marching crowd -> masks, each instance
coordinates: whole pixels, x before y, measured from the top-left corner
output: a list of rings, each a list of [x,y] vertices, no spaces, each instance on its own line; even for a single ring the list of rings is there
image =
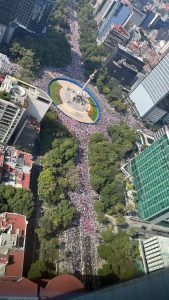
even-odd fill
[[[79,176],[79,185],[75,192],[70,194],[71,203],[77,208],[77,218],[73,227],[70,228],[60,235],[60,244],[64,244],[64,251],[60,248],[60,261],[62,261],[62,269],[72,273],[78,273],[84,275],[95,275],[98,266],[99,260],[97,252],[97,246],[99,243],[101,230],[101,226],[97,221],[94,206],[95,193],[91,187],[90,183],[88,158],[89,142],[91,134],[98,132],[104,133],[107,137],[107,127],[117,124],[122,121],[126,121],[132,128],[141,128],[140,122],[134,117],[130,110],[125,116],[116,112],[92,86],[91,88],[97,97],[101,108],[101,118],[99,122],[95,124],[84,124],[70,118],[59,111],[58,113],[61,121],[79,141],[79,150],[77,160],[77,168]],[[60,77],[64,76],[77,79],[84,80],[83,69],[83,65],[80,59],[81,55],[78,40],[78,24],[76,20],[76,13],[73,8],[70,7],[70,16],[69,20],[70,24],[71,36],[72,61],[71,64],[64,68],[48,68],[44,69],[39,80],[34,83],[43,89],[47,90],[49,79],[49,74],[53,77]],[[71,253],[70,257],[65,258],[65,253],[69,253]],[[52,104],[54,108],[57,109],[56,105]]]

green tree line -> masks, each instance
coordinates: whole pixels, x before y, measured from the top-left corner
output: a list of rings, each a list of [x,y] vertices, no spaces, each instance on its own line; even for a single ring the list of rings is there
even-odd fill
[[[75,159],[78,147],[78,143],[71,135],[64,125],[62,125],[58,118],[57,114],[53,111],[49,111],[46,115],[42,122],[42,129],[40,138],[41,142],[43,156],[41,161],[42,165],[42,169],[38,181],[38,188],[39,196],[42,202],[43,212],[39,220],[38,227],[36,231],[37,232],[40,245],[38,260],[34,263],[32,265],[28,275],[31,279],[39,278],[43,276],[56,276],[56,266],[58,259],[58,233],[66,229],[71,225],[76,213],[76,209],[70,205],[69,192],[74,190],[78,182],[78,178],[75,166]]]
[[[94,19],[93,14],[93,8],[91,5],[89,0],[85,0],[81,1],[77,0],[76,4],[78,12],[78,21],[80,28],[80,36],[79,41],[83,59],[84,63],[85,72],[88,77],[94,70],[98,70],[95,82],[99,91],[104,94],[108,102],[115,107],[116,111],[123,113],[127,111],[128,106],[124,100],[126,96],[122,90],[122,86],[110,73],[105,65],[105,60],[108,55],[108,51],[105,48],[103,44],[98,46],[97,43],[97,25]]]
[[[132,150],[137,139],[137,136],[134,130],[129,128],[126,123],[121,123],[120,125],[116,125],[108,128],[109,139],[104,137],[104,135],[99,133],[93,134],[91,137],[89,147],[89,156],[90,174],[91,182],[92,186],[96,192],[100,194],[100,201],[96,202],[95,208],[99,216],[100,220],[102,220],[105,213],[118,216],[123,214],[125,207],[125,185],[123,175],[120,169],[120,163],[122,159],[129,155],[131,150]]]

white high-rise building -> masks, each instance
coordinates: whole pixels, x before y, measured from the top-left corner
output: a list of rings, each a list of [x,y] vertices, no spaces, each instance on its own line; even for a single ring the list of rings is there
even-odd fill
[[[7,75],[0,88],[0,143],[7,144],[14,133],[16,129],[22,130],[21,129],[25,124],[26,119],[32,116],[34,118],[39,122],[40,122],[46,113],[49,108],[52,101],[48,94],[42,90],[29,84]]]
[[[140,241],[140,251],[143,262],[145,273],[149,273],[152,272],[169,267],[169,237],[155,236],[143,241]]]
[[[11,72],[11,65],[9,60],[7,56],[1,53],[0,54],[0,74],[4,74],[7,75],[5,74],[10,74]]]
[[[132,90],[129,96],[134,104],[137,111],[141,118],[152,123],[156,123],[162,120],[167,123],[169,119],[169,51],[160,61],[143,79],[138,81],[132,86]]]

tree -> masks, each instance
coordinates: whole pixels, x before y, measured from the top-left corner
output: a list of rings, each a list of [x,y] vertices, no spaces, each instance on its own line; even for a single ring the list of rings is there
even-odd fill
[[[43,119],[41,125],[40,140],[41,140],[42,152],[44,154],[52,149],[52,144],[54,140],[54,139],[59,138],[70,137],[70,134],[67,128],[58,120],[58,116],[56,112],[54,111],[48,111],[44,118]]]
[[[53,215],[52,219],[53,225],[56,230],[60,228],[60,229],[64,229],[68,228],[71,224],[76,212],[76,209],[74,207],[70,207],[70,206],[67,200],[62,200],[57,206],[55,213]]]
[[[108,133],[110,137],[112,140],[114,147],[116,150],[116,152],[120,159],[123,159],[129,152],[133,150],[135,144],[138,138],[135,130],[130,128],[129,127],[126,123],[122,122],[118,125],[116,125],[108,128]]]
[[[112,242],[113,241],[112,228],[107,228],[106,230],[102,232],[102,236],[104,241],[107,243]]]
[[[49,240],[51,235],[53,234],[54,230],[53,224],[51,218],[45,215],[44,216],[40,218],[39,222],[39,226],[40,226],[37,230],[37,231],[39,238],[40,239],[41,239],[45,238]]]
[[[108,236],[108,240],[107,238],[103,245],[102,243],[98,248],[98,253],[100,257],[106,261],[106,267],[105,264],[101,270],[99,270],[99,274],[102,274],[102,276],[106,276],[112,274],[113,277],[119,280],[124,280],[129,279],[133,277],[137,274],[137,270],[135,262],[136,257],[135,250],[135,244],[131,241],[126,233],[122,232],[123,233],[113,234],[112,232],[112,240],[109,232]]]
[[[57,5],[56,8],[51,15],[49,21],[49,25],[46,33],[41,36],[27,34],[27,35],[21,38],[14,39],[14,41],[10,49],[10,54],[15,62],[22,66],[22,70],[20,76],[21,79],[29,82],[37,71],[40,66],[55,66],[62,67],[70,63],[71,59],[71,48],[70,44],[68,40],[68,33],[70,29],[67,16],[68,12],[66,7],[68,2],[67,0],[57,1]]]
[[[29,218],[32,216],[34,209],[34,201],[32,193],[19,188],[17,189],[11,186],[6,186],[2,184],[1,186],[0,184],[0,193],[1,211],[3,211],[7,210],[11,212],[14,212],[25,215],[28,219]]]
[[[39,194],[42,199],[43,200],[47,203],[52,203],[56,201],[55,194],[55,192],[57,188],[57,184],[55,178],[51,169],[49,167],[48,169],[44,169],[40,174],[38,181],[38,188]]]
[[[124,210],[125,190],[125,186],[122,173],[120,171],[120,164],[119,159],[117,153],[116,154],[117,149],[114,144],[105,138],[103,134],[98,133],[92,135],[90,140],[89,149],[90,178],[92,186],[96,192],[100,193],[100,198],[101,202],[96,205],[96,209],[101,218],[103,213],[116,214],[116,212]]]
[[[34,72],[36,72],[39,66],[39,60],[35,57],[35,53],[30,49],[28,49],[22,46],[17,42],[14,42],[10,50],[12,56],[18,64],[22,66],[22,70],[20,76],[22,80],[30,81],[32,79]]]
[[[32,280],[39,279],[45,277],[46,277],[47,268],[44,262],[40,261],[37,261],[33,263],[32,262],[30,270],[28,272],[28,278]]]
[[[127,111],[128,105],[120,100],[115,100],[117,101],[113,101],[113,105],[115,108],[117,112],[125,113]]]
[[[97,25],[94,19],[93,18],[93,9],[89,2],[85,0],[81,3],[80,1],[76,1],[76,5],[78,13],[78,22],[80,26],[80,40],[79,38],[80,47],[82,54],[84,62],[85,72],[87,76],[93,72],[94,70],[99,68],[106,55],[107,52],[104,46],[105,45],[99,46],[98,46],[96,42],[97,36]]]
[[[120,215],[116,218],[116,224],[119,225],[124,226],[126,224],[126,220],[125,220],[124,216]]]
[[[132,237],[136,235],[138,231],[137,227],[131,226],[133,227],[130,226],[127,231],[127,234]]]

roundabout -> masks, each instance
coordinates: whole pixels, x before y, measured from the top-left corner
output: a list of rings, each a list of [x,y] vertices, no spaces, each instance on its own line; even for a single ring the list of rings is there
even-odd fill
[[[52,80],[49,85],[49,94],[52,100],[55,107],[66,115],[75,120],[83,123],[90,124],[94,124],[100,120],[101,115],[101,111],[97,100],[93,94],[86,87],[90,80],[90,78],[84,86],[79,82],[71,79],[59,77]]]

